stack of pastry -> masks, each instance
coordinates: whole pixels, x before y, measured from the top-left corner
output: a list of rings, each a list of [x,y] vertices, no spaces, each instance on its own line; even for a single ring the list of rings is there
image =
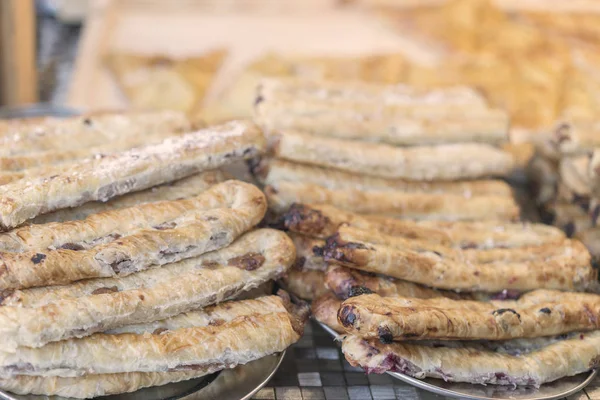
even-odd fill
[[[536,145],[536,153],[529,166],[530,177],[534,184],[534,194],[544,220],[564,230],[568,237],[575,237],[584,242],[595,258],[600,256],[598,241],[600,234],[597,224],[600,217],[600,192],[598,182],[599,171],[597,167],[600,160],[600,153],[595,150],[600,144],[600,127],[595,121],[580,117],[571,117],[562,120],[547,134],[540,136]]]
[[[298,205],[284,215],[285,227],[296,234],[307,235],[315,244],[312,257],[328,265],[320,297],[313,301],[312,309],[315,318],[343,336],[342,349],[348,361],[369,373],[400,372],[418,378],[433,377],[455,382],[508,385],[531,385],[535,386],[597,367],[600,356],[600,295],[582,292],[595,286],[597,274],[590,261],[590,255],[582,243],[566,238],[561,230],[547,225],[496,221],[408,221],[377,216],[360,215],[325,205]]]
[[[281,231],[256,228],[267,210],[266,196],[256,187],[242,181],[229,180],[216,168],[258,155],[266,147],[263,135],[252,123],[236,122],[192,132],[184,126],[159,143],[49,167],[45,176],[23,178],[1,186],[0,194],[0,388],[14,392],[84,398],[134,391],[140,388],[195,378],[282,351],[300,338],[308,310],[305,305],[292,303],[285,292],[254,298],[249,292],[281,276],[295,260],[294,243]],[[41,151],[48,132],[63,138],[66,147],[74,147],[81,136],[70,129],[77,119],[40,124],[39,136],[18,134],[19,123],[5,124],[2,139],[16,144],[13,149],[26,142]],[[158,129],[158,122],[147,115],[145,130]],[[21,132],[29,132],[26,122]],[[105,131],[115,133],[115,125]],[[96,140],[97,131],[89,139]]]
[[[508,118],[502,111],[488,108],[482,98],[474,91],[463,87],[426,91],[404,86],[390,86],[360,83],[343,83],[286,79],[267,79],[260,85],[255,102],[257,123],[262,127],[270,142],[270,157],[254,166],[254,173],[264,185],[271,211],[278,216],[295,203],[324,204],[365,215],[416,220],[434,220],[441,221],[518,220],[520,211],[510,187],[505,181],[491,178],[508,176],[515,164],[512,156],[498,147],[507,140]],[[299,258],[298,267],[288,274],[286,285],[290,287],[322,281],[324,266],[305,254],[315,246],[310,240],[294,234]],[[305,298],[314,297],[314,293],[298,291]]]

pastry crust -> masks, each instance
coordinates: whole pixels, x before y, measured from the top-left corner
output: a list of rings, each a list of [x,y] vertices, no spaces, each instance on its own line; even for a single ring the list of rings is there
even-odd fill
[[[133,208],[119,209],[90,216],[86,220],[42,225],[33,225],[0,235],[0,242],[18,253],[0,252],[0,290],[25,288],[65,284],[83,279],[124,276],[156,266],[179,261],[227,246],[242,234],[258,224],[266,212],[266,200],[258,188],[240,181],[228,181],[214,186],[195,198],[170,202],[150,203]]]
[[[473,196],[488,195],[508,197],[513,197],[512,189],[506,182],[499,180],[488,180],[444,181],[423,182],[383,178],[357,174],[316,166],[291,162],[279,159],[271,159],[262,162],[255,167],[254,172],[263,185],[271,185],[276,186],[281,182],[300,182],[318,185],[330,189],[338,189],[342,190],[355,189],[363,191],[390,191],[438,193],[443,193],[461,195],[467,198]]]
[[[325,261],[338,264],[368,272],[378,273],[436,288],[453,290],[470,291],[499,292],[506,289],[525,291],[541,288],[564,290],[584,290],[596,280],[597,272],[591,265],[591,258],[585,247],[578,242],[574,242],[580,255],[572,260],[570,256],[572,247],[564,248],[565,256],[547,260],[534,259],[525,261],[504,261],[489,263],[476,263],[452,259],[441,254],[425,250],[417,251],[404,248],[396,248],[384,245],[356,242],[345,242],[338,236],[333,236],[328,240],[323,254]]]
[[[65,398],[74,398],[85,399],[124,393],[134,392],[140,389],[193,379],[216,372],[219,367],[213,367],[190,371],[162,372],[135,372],[112,374],[90,374],[78,377],[36,376],[18,375],[10,377],[0,378],[0,389],[21,395],[30,394],[48,396],[59,396]]]
[[[367,339],[379,339],[387,344],[393,340],[405,340],[442,339],[447,340],[472,339],[498,340],[556,335],[576,331],[596,330],[600,325],[600,296],[594,294],[576,293],[563,294],[559,292],[545,291],[539,299],[535,295],[514,301],[509,300],[488,302],[457,300],[442,298],[422,299],[394,297],[382,297],[376,294],[369,294],[350,298],[343,302],[338,314],[338,319],[348,333]],[[549,294],[554,295],[552,300],[547,298]]]
[[[316,239],[300,234],[290,232],[288,234],[294,243],[296,250],[296,256],[297,256],[295,264],[298,268],[317,270],[324,271],[327,269],[327,265],[324,261],[322,255],[320,255],[320,251],[325,244],[325,241],[320,239]]]
[[[140,191],[113,198],[107,202],[88,202],[78,207],[58,210],[53,212],[41,215],[31,220],[32,224],[44,224],[52,222],[63,222],[84,219],[90,215],[110,210],[135,206],[142,204],[160,201],[170,201],[183,199],[196,196],[208,189],[210,187],[227,179],[227,174],[217,169],[196,174],[188,177]]]
[[[212,169],[239,159],[248,158],[256,155],[263,149],[264,141],[262,134],[254,125],[244,122],[234,121],[229,123],[166,140],[159,144],[151,145],[112,155],[96,160],[90,160],[72,165],[70,169],[57,175],[28,180],[17,181],[0,187],[0,229],[7,230],[39,215],[59,209],[78,206],[90,201],[106,201],[114,197],[185,177],[204,170]]]
[[[325,276],[325,282],[328,288],[339,298],[343,300],[354,296],[358,294],[369,293],[376,293],[383,297],[394,296],[413,298],[427,298],[444,297],[454,299],[470,299],[469,294],[460,294],[449,291],[442,291],[430,288],[417,284],[388,277],[367,273],[337,265],[330,265],[327,270]]]
[[[375,340],[366,341],[356,336],[346,336],[342,345],[342,350],[349,363],[354,366],[360,366],[368,373],[382,373],[386,371],[398,372],[421,379],[431,377],[453,382],[466,382],[483,384],[540,386],[545,383],[554,381],[563,377],[575,375],[597,367],[600,356],[600,334],[598,331],[579,335],[573,338],[557,342],[523,355],[513,355],[500,353],[492,350],[484,350],[466,343],[459,347],[428,346],[409,343],[400,343],[382,344]]]
[[[18,346],[40,347],[50,342],[76,337],[80,337],[130,324],[143,323],[159,320],[234,297],[267,281],[280,277],[292,264],[295,258],[295,250],[292,242],[284,233],[269,229],[261,229],[247,233],[226,248],[193,258],[119,278],[110,278],[86,280],[70,285],[19,290],[6,295],[2,304],[11,304],[0,307],[0,333],[3,339],[0,345],[1,350],[9,351]]]
[[[0,156],[26,155],[32,153],[50,151],[67,151],[81,149],[86,149],[97,146],[104,146],[108,143],[124,139],[135,140],[148,135],[155,135],[168,133],[175,134],[191,130],[193,126],[184,114],[176,111],[163,111],[159,112],[111,112],[91,114],[66,118],[46,118],[40,121],[33,122],[25,120],[15,121],[0,137]]]
[[[271,207],[276,211],[283,212],[287,211],[291,205],[297,202],[312,204],[329,204],[346,210],[363,214],[371,214],[421,220],[429,219],[454,221],[459,220],[479,220],[483,219],[500,220],[518,220],[520,210],[514,199],[509,197],[487,196],[466,197],[461,195],[428,193],[406,193],[402,191],[364,191],[352,189],[329,189],[313,184],[294,182],[280,182],[274,186],[267,186],[265,190]]]
[[[343,225],[337,231],[337,241],[359,243],[364,245],[373,244],[378,244],[402,250],[410,250],[420,253],[434,253],[446,259],[451,259],[457,262],[484,264],[491,263],[502,263],[544,260],[546,262],[570,264],[568,263],[584,264],[589,263],[589,254],[585,248],[579,241],[566,239],[561,243],[544,244],[536,246],[526,246],[514,248],[506,248],[480,249],[476,248],[462,249],[431,243],[421,239],[403,238]],[[322,253],[322,248],[317,250]]]
[[[319,238],[326,238],[336,233],[343,223],[358,228],[388,235],[425,240],[429,242],[462,248],[509,248],[547,244],[559,244],[564,241],[565,235],[560,229],[542,224],[496,222],[492,221],[462,222],[422,221],[418,222],[358,214],[346,211],[327,205],[303,204],[293,204],[284,216],[284,226],[291,231]]]
[[[305,268],[300,268],[296,267],[288,270],[285,275],[280,278],[279,283],[289,292],[302,299],[310,301],[318,297],[328,291],[324,283],[325,277],[325,273],[320,270]]]
[[[434,146],[422,146],[406,148],[400,148],[389,145],[322,137],[286,131],[278,136],[273,151],[276,157],[302,163],[334,168],[348,172],[389,178],[427,181],[444,180],[473,179],[494,176],[502,177],[509,175],[514,166],[514,160],[510,154],[486,144],[469,143]]]
[[[342,301],[338,299],[334,293],[328,291],[323,294],[314,300],[311,305],[311,310],[312,314],[316,320],[324,324],[338,333],[344,333],[345,331],[342,325],[338,322],[337,315],[339,309],[341,305]]]
[[[303,323],[298,317],[287,312],[241,316],[219,325],[200,327],[184,328],[159,334],[123,334],[117,335],[97,334],[89,338],[68,340],[48,344],[41,348],[20,348],[14,353],[4,353],[0,355],[0,374],[5,376],[13,374],[28,375],[75,376],[86,374],[121,373],[126,372],[166,372],[216,367],[220,369],[233,367],[284,350],[299,339],[302,335]]]
[[[291,93],[269,90],[267,83],[263,83],[257,94],[255,102],[255,120],[266,132],[274,132],[282,130],[296,130],[320,136],[384,143],[402,146],[425,145],[436,145],[448,143],[476,142],[497,144],[508,141],[509,116],[502,110],[488,108],[481,102],[464,101],[464,98],[452,98],[452,94],[446,95],[443,88],[427,93],[415,93],[417,90],[397,86],[380,89],[379,93],[370,90],[363,94],[359,88],[337,89],[348,83],[336,84],[330,83],[316,95],[314,86],[305,90],[301,88]]]

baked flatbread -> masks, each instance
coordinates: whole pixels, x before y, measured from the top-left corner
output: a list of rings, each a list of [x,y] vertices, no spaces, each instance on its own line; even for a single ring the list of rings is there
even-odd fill
[[[545,383],[554,381],[563,377],[575,375],[597,367],[600,356],[600,332],[596,331],[579,335],[569,339],[559,341],[526,354],[514,355],[498,352],[494,350],[483,350],[466,342],[458,347],[444,347],[438,343],[434,346],[430,346],[399,342],[388,344],[383,344],[375,340],[364,340],[360,337],[349,335],[343,341],[342,350],[349,363],[354,366],[360,366],[368,373],[382,373],[386,371],[398,372],[421,379],[430,377],[452,382],[465,382],[483,384],[540,386]]]
[[[184,328],[152,334],[139,334],[129,333],[117,335],[97,334],[88,338],[67,340],[48,344],[41,348],[19,348],[13,353],[0,353],[0,375],[7,376],[18,374],[25,375],[76,376],[86,374],[136,372],[164,372],[181,371],[210,368],[230,368],[284,350],[299,339],[302,335],[305,320],[308,316],[308,307],[298,307],[291,313],[287,311],[259,314],[241,315],[229,321],[218,321],[208,326]],[[22,366],[25,361],[28,367]]]
[[[293,204],[284,216],[284,224],[287,229],[313,237],[326,238],[337,233],[341,224],[347,224],[354,227],[393,236],[426,240],[431,243],[444,244],[452,247],[489,249],[496,248],[510,248],[548,244],[559,244],[564,241],[565,235],[560,229],[542,224],[522,223],[512,223],[493,221],[460,221],[451,222],[437,221],[412,221],[358,214],[336,208],[329,205],[301,204]]]
[[[50,342],[76,337],[80,337],[126,325],[156,321],[234,297],[267,281],[280,277],[292,264],[295,258],[295,250],[292,242],[284,233],[269,229],[260,229],[244,235],[228,247],[193,258],[119,278],[110,278],[86,280],[71,285],[28,289],[5,293],[0,312],[0,333],[3,339],[0,348],[7,351],[19,346],[39,347]]]
[[[225,49],[216,49],[205,54],[194,57],[177,59],[164,55],[148,55],[124,53],[115,53],[109,54],[106,60],[107,65],[114,74],[119,85],[134,109],[156,110],[167,109],[179,110],[188,113],[195,111],[202,103],[206,94],[227,54]]]
[[[212,170],[199,173],[194,175],[137,192],[130,193],[116,197],[106,202],[89,202],[77,207],[58,210],[47,214],[40,215],[32,220],[32,224],[44,224],[52,222],[64,222],[84,219],[91,215],[106,211],[122,208],[131,207],[152,202],[178,200],[193,197],[198,195],[206,190],[210,187],[227,179],[228,175],[220,170]],[[16,227],[15,231],[21,229]]]
[[[591,257],[583,245],[576,241],[570,242],[571,246],[563,247],[564,254],[548,260],[535,259],[523,261],[502,261],[483,263],[477,263],[449,258],[439,253],[425,250],[417,251],[404,248],[396,248],[385,245],[356,242],[347,242],[334,235],[328,240],[323,252],[324,260],[368,272],[377,273],[441,289],[469,291],[499,292],[506,289],[525,291],[541,288],[563,290],[583,290],[590,286],[597,278],[597,272],[591,265]],[[575,248],[578,255],[574,257],[570,254]]]
[[[40,225],[31,225],[0,235],[0,247],[17,253],[1,252],[0,268],[4,271],[0,276],[0,290],[66,284],[83,279],[124,276],[156,266],[179,261],[227,246],[242,234],[258,224],[265,215],[267,204],[263,194],[254,185],[232,180],[216,185],[194,198],[169,202],[150,203],[132,208],[119,209],[93,215],[84,220]]]
[[[329,189],[313,184],[297,182],[280,182],[275,185],[266,187],[265,192],[268,198],[270,207],[277,212],[285,212],[296,202],[311,204],[328,204],[346,210],[363,214],[372,214],[419,220],[445,220],[449,221],[468,220],[518,220],[520,210],[518,205],[512,197],[490,196],[467,196],[452,194],[424,193],[407,193],[403,191],[365,191],[353,189]]]
[[[255,156],[263,149],[264,139],[261,132],[251,123],[234,121],[223,125],[168,139],[161,143],[75,164],[68,170],[56,175],[27,180],[17,181],[0,187],[0,229],[7,230],[39,215],[59,209],[78,206],[90,201],[106,201],[116,196],[137,191],[178,179],[209,169],[213,169],[237,160]]]
[[[113,143],[123,140],[139,140],[147,135],[152,136],[168,134],[176,134],[192,130],[193,126],[188,118],[182,113],[174,111],[164,111],[160,112],[110,112],[90,114],[67,118],[49,118],[37,123],[22,123],[16,122],[5,134],[0,136],[0,157],[21,155],[27,160],[27,154],[43,152],[67,152],[75,150],[83,150],[99,146],[109,146]],[[7,162],[2,162],[2,168],[19,169],[26,166],[15,162],[12,166]],[[20,160],[17,156],[13,160]],[[30,161],[27,165],[32,166]]]
[[[557,335],[577,331],[596,330],[600,325],[600,296],[595,294],[543,291],[539,296],[535,291],[518,299],[486,302],[440,298],[421,299],[394,297],[382,297],[376,294],[369,294],[353,297],[343,302],[338,314],[338,319],[348,333],[367,339],[378,339],[386,344],[394,340],[406,340],[439,339],[450,340],[469,339],[502,340],[516,338],[526,338]]]
[[[447,182],[441,181],[425,182],[383,178],[357,174],[306,164],[301,164],[278,159],[269,159],[261,162],[254,166],[254,173],[262,184],[276,186],[281,182],[300,182],[318,185],[330,189],[346,190],[351,189],[366,191],[390,191],[438,193],[461,195],[467,198],[473,196],[496,196],[513,197],[512,188],[505,182],[500,180],[476,180],[454,181]]]
[[[439,180],[452,180],[481,178],[493,176],[500,177],[508,176],[514,166],[514,160],[510,154],[487,144],[473,143],[450,144],[435,146],[421,146],[401,148],[390,145],[321,137],[290,131],[286,131],[277,135],[273,150],[275,156],[286,160],[338,169],[343,171],[387,178],[430,181]]]

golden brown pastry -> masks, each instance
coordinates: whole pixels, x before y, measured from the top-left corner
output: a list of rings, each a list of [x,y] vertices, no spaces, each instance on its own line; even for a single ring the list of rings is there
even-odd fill
[[[368,373],[382,373],[386,371],[398,372],[421,379],[431,377],[453,382],[465,382],[481,384],[540,386],[545,383],[554,381],[563,377],[575,375],[598,367],[598,360],[600,356],[600,331],[576,335],[565,340],[560,340],[536,350],[516,355],[500,352],[495,349],[484,349],[467,342],[449,347],[441,343],[431,345],[397,342],[389,344],[383,344],[375,340],[364,340],[357,336],[347,335],[343,341],[342,350],[349,363],[354,366],[360,366]]]
[[[112,146],[115,141],[130,140],[138,140],[148,135],[149,137],[187,132],[193,129],[193,125],[183,113],[172,111],[160,112],[110,112],[91,114],[67,118],[49,118],[34,123],[17,120],[0,138],[0,156],[9,156],[22,155],[26,158],[27,154],[43,152],[66,152],[74,150],[84,150],[98,146]],[[1,168],[19,169],[26,166],[17,164],[3,164]]]
[[[315,135],[405,146],[473,142],[496,144],[508,141],[508,117],[503,111],[488,109],[484,100],[471,90],[463,88],[452,88],[427,91],[399,85],[391,86],[370,85],[363,83],[343,83],[272,79],[261,82],[255,101],[255,120],[267,132],[291,130],[300,131]]]
[[[324,324],[335,331],[341,334],[345,333],[343,326],[338,322],[337,315],[339,309],[342,301],[338,299],[334,293],[327,291],[312,302],[311,309],[312,314],[316,320]]]
[[[197,256],[227,246],[243,233],[255,226],[262,220],[266,211],[266,199],[257,187],[243,182],[231,180],[214,186],[197,197],[170,202],[151,203],[131,208],[119,209],[93,215],[84,220],[61,223],[28,226],[0,235],[0,245],[6,250],[19,252],[1,252],[0,267],[3,272],[0,278],[0,290],[64,284],[84,279],[124,276],[150,268]]]
[[[81,337],[125,325],[155,321],[228,299],[272,279],[277,279],[291,266],[295,258],[295,250],[292,242],[284,233],[269,229],[260,229],[245,234],[228,247],[193,258],[119,278],[110,278],[86,280],[68,285],[21,290],[5,293],[0,312],[0,332],[3,338],[0,347],[6,350],[21,346],[39,347],[50,342],[76,337]]]
[[[265,191],[271,208],[277,212],[285,212],[296,202],[312,204],[328,204],[349,211],[365,214],[381,215],[408,219],[423,220],[444,220],[449,221],[472,220],[515,220],[519,218],[520,208],[512,197],[490,196],[468,196],[440,193],[407,193],[403,191],[364,191],[353,189],[329,189],[313,184],[297,182],[280,182],[275,185],[266,187]]]
[[[421,298],[446,297],[453,299],[470,298],[469,294],[461,294],[449,291],[442,291],[426,287],[421,285],[384,276],[367,273],[338,265],[330,265],[327,270],[325,276],[325,282],[328,288],[340,299],[346,299],[357,295],[371,293],[376,293],[384,297],[393,296]]]
[[[78,207],[58,210],[47,214],[40,215],[32,220],[32,224],[44,224],[52,222],[64,222],[84,219],[93,214],[116,209],[131,207],[143,204],[160,201],[173,201],[193,197],[199,195],[210,187],[227,179],[229,175],[218,169],[204,172],[137,192],[130,193],[116,197],[106,202],[88,202]],[[21,228],[17,228],[13,231],[16,231]]]
[[[301,204],[294,204],[284,216],[284,224],[287,229],[310,236],[321,238],[326,238],[336,233],[343,224],[388,235],[425,240],[429,242],[448,245],[453,247],[490,249],[495,248],[509,248],[547,244],[562,243],[566,237],[560,229],[542,224],[520,223],[511,223],[492,221],[470,222],[418,221],[418,222],[358,214],[346,211],[327,205]]]
[[[506,289],[525,291],[541,288],[564,290],[583,290],[590,286],[597,277],[597,271],[592,268],[590,254],[580,242],[574,241],[568,246],[561,248],[565,254],[544,260],[536,258],[523,261],[500,261],[484,263],[477,263],[464,260],[457,260],[432,251],[423,250],[419,251],[364,242],[346,242],[337,235],[329,238],[322,254],[326,262],[338,264],[368,272],[377,273],[441,289],[469,291],[499,292]]]
[[[249,158],[258,154],[263,148],[264,140],[261,132],[251,123],[234,121],[223,125],[168,139],[161,143],[107,156],[103,158],[74,164],[70,169],[56,175],[14,182],[0,187],[0,229],[7,230],[39,215],[59,209],[78,206],[90,201],[106,201],[116,196],[141,190],[170,181],[176,180],[209,169],[213,169],[239,159]]]
[[[443,180],[473,179],[494,176],[501,177],[509,175],[514,166],[514,159],[510,154],[487,144],[472,143],[450,144],[435,146],[420,146],[405,148],[399,148],[390,145],[321,137],[288,131],[277,135],[273,150],[275,156],[286,160],[338,169],[343,171],[387,178],[430,181]]]
[[[318,297],[328,291],[328,290],[324,283],[325,277],[325,273],[321,270],[304,267],[295,266],[291,268],[280,278],[279,283],[289,292],[302,299],[310,301]]]
[[[216,321],[211,325],[140,334],[130,333],[115,335],[99,333],[87,338],[67,340],[48,344],[41,348],[19,348],[13,353],[4,353],[0,355],[0,374],[5,376],[13,374],[27,375],[74,376],[89,374],[136,372],[163,372],[182,371],[216,367],[220,369],[233,367],[284,350],[299,339],[302,335],[304,323],[308,315],[308,307],[299,306],[290,311],[286,310],[280,312],[243,314],[229,320]],[[23,367],[23,362],[27,362],[27,367]]]
[[[254,167],[254,172],[262,184],[275,186],[282,181],[289,182],[300,182],[318,185],[330,189],[348,190],[353,189],[366,191],[370,190],[379,191],[390,191],[442,193],[461,195],[467,198],[473,196],[486,195],[512,197],[512,188],[506,182],[499,180],[475,180],[453,181],[448,182],[442,181],[425,182],[383,178],[357,174],[306,164],[301,164],[279,159],[271,159],[263,161]]]
[[[576,331],[596,330],[600,325],[600,296],[595,294],[543,291],[542,297],[536,299],[536,293],[532,292],[531,297],[524,296],[518,300],[506,300],[486,302],[440,298],[421,299],[394,297],[382,297],[376,294],[369,294],[353,297],[343,302],[338,314],[338,319],[348,333],[367,339],[378,339],[384,343],[390,343],[394,340],[403,340],[442,339],[446,340],[473,339],[498,340],[517,338],[525,338],[556,335]]]
[[[189,113],[197,110],[202,103],[206,94],[227,54],[225,49],[215,49],[199,56],[179,59],[163,55],[149,55],[125,53],[110,53],[106,59],[107,65],[115,76],[117,81],[134,109],[154,110],[169,109],[177,110]]]
[[[316,239],[300,234],[290,232],[288,234],[294,243],[297,257],[295,265],[302,268],[324,271],[328,268],[322,257],[319,253],[321,248],[325,245],[325,241],[320,239]]]

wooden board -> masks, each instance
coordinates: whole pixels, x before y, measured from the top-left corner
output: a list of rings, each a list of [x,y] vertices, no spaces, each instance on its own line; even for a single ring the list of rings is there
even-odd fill
[[[255,58],[269,51],[303,54],[342,55],[371,54],[381,52],[402,52],[411,57],[427,62],[435,56],[408,40],[398,36],[393,30],[383,25],[379,19],[353,8],[339,7],[339,2],[334,0],[293,0],[289,1],[257,0],[242,1],[174,0],[167,3],[150,0],[95,0],[90,3],[90,11],[82,38],[68,98],[68,105],[83,109],[124,108],[127,103],[117,87],[113,78],[103,64],[103,55],[113,50],[147,53],[162,53],[175,56],[187,56],[198,55],[215,48],[224,47],[229,50],[229,54],[208,97],[207,102],[219,93],[242,67]],[[240,11],[240,3],[248,5]]]

